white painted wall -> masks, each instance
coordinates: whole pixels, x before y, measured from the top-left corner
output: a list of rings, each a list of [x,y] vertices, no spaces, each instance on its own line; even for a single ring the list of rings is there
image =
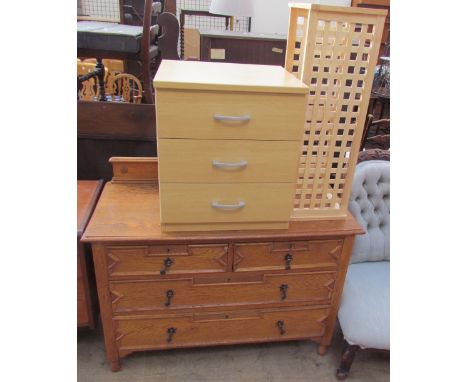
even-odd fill
[[[274,33],[287,35],[289,19],[289,10],[288,3],[291,2],[317,3],[324,4],[346,6],[350,6],[352,0],[252,0],[254,7],[254,14],[252,18],[251,31],[258,33]]]

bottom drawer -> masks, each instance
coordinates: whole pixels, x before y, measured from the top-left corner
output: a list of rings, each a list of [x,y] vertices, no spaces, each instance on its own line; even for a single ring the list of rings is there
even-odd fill
[[[217,184],[213,183],[207,184],[160,183],[161,213],[161,220],[162,224],[171,223],[175,224],[232,223],[287,222],[290,218],[294,188],[294,183],[253,183],[237,184],[229,183]]]
[[[296,307],[292,308],[252,310],[248,311],[238,311],[165,316],[150,318],[131,317],[123,318],[115,318],[116,337],[121,355],[138,350],[209,345],[275,341],[285,339],[295,339],[319,337],[323,335],[328,312],[327,308]]]

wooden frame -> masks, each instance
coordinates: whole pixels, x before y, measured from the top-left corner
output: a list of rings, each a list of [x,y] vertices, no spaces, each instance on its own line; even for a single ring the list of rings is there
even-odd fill
[[[185,49],[184,44],[185,22],[185,16],[202,16],[218,18],[225,18],[225,29],[228,30],[230,22],[230,16],[219,15],[211,14],[210,12],[206,11],[192,10],[188,10],[182,9],[179,16],[180,22],[180,55],[181,59],[184,59],[184,51]]]
[[[146,103],[154,104],[153,90],[151,82],[152,78],[151,74],[150,61],[158,57],[159,51],[155,46],[150,52],[150,47],[155,44],[152,40],[153,35],[156,33],[154,28],[159,29],[158,25],[151,25],[152,21],[153,7],[156,9],[156,2],[154,5],[152,0],[145,0],[144,6],[143,27],[143,32],[140,44],[140,48],[139,52],[135,53],[112,51],[97,50],[91,49],[78,48],[78,57],[86,57],[97,58],[99,63],[103,58],[123,60],[132,60],[141,62],[142,68],[142,79],[144,91],[144,98]],[[120,0],[120,22],[123,23],[123,2]],[[78,20],[86,20],[82,17],[78,17]],[[106,22],[111,20],[102,20]],[[92,20],[96,20],[96,18],[92,18]],[[105,98],[100,100],[105,101]]]
[[[285,64],[285,68],[310,86],[304,129],[303,145],[299,167],[292,219],[341,219],[346,216],[349,196],[372,86],[372,81],[387,11],[361,8],[334,7],[296,3],[290,3],[290,21]]]

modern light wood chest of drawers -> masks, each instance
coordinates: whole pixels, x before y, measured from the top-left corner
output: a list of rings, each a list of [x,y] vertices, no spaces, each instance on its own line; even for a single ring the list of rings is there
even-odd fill
[[[162,231],[193,231],[239,229],[287,228],[292,210],[306,104],[307,86],[279,66],[269,66],[181,61],[163,61],[155,77],[157,127]]]
[[[292,222],[287,230],[256,230],[190,233],[162,233],[159,218],[159,196],[156,175],[158,171],[156,159],[113,159],[114,179],[106,185],[82,240],[92,243],[93,253],[107,356],[114,372],[120,368],[120,359],[133,352],[156,349],[308,339],[318,342],[321,355],[325,352],[331,340],[341,293],[355,235],[364,232],[350,215],[345,220]]]

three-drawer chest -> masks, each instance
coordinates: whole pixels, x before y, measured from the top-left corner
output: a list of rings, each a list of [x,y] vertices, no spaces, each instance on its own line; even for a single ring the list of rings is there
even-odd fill
[[[166,233],[161,230],[157,158],[112,158],[114,179],[106,184],[92,218],[85,231],[83,240],[92,244],[93,254],[104,333],[106,352],[113,371],[120,370],[120,359],[133,352],[162,349],[305,339],[310,339],[319,343],[318,351],[323,355],[331,341],[337,310],[355,235],[364,232],[350,214],[345,220],[292,221],[288,229],[191,232],[176,232]],[[198,192],[190,187],[188,192]]]
[[[272,66],[163,60],[154,79],[156,98],[157,139],[159,163],[159,185],[161,205],[161,226],[163,231],[201,231],[243,229],[284,229],[288,227],[292,211],[302,139],[308,87],[280,66]]]

